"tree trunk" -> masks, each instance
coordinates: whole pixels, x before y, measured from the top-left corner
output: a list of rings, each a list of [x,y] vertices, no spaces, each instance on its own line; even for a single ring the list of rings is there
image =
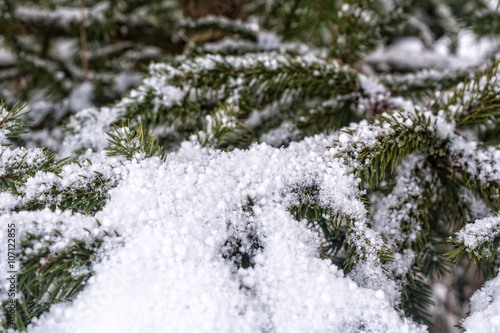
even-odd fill
[[[185,0],[184,9],[184,15],[194,18],[194,19],[202,17],[211,15],[216,16],[223,16],[227,17],[231,19],[244,19],[243,0]]]

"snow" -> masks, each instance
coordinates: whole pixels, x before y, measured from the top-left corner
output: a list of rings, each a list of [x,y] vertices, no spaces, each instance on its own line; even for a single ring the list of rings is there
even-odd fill
[[[111,131],[111,125],[118,117],[119,109],[108,107],[102,107],[98,109],[94,108],[83,109],[73,117],[70,118],[70,121],[67,127],[72,133],[65,136],[60,150],[59,155],[62,158],[72,155],[74,151],[89,148],[102,149],[107,146],[108,143],[105,131]]]
[[[317,136],[298,143],[292,143],[288,149],[273,148],[265,144],[253,145],[248,151],[219,152],[186,142],[177,153],[168,154],[165,164],[158,158],[116,162],[106,172],[117,175],[118,186],[109,190],[110,201],[95,216],[103,225],[96,228],[94,217],[49,210],[3,214],[0,219],[16,222],[19,230],[45,234],[57,225],[63,236],[54,233],[56,249],[70,244],[72,238],[87,239],[83,226],[101,236],[104,230],[116,230],[121,237],[106,237],[103,245],[106,250],[98,254],[92,268],[94,275],[84,290],[72,302],[56,304],[31,325],[29,332],[137,332],[148,331],[251,332],[262,331],[285,332],[356,332],[363,328],[372,332],[418,332],[426,330],[401,317],[393,308],[393,301],[388,290],[383,291],[374,266],[359,264],[359,268],[353,276],[376,280],[371,282],[372,290],[361,287],[330,262],[319,257],[320,236],[303,221],[297,223],[288,210],[296,199],[292,189],[316,185],[319,189],[320,201],[334,210],[358,219],[356,228],[360,230],[376,244],[376,236],[361,224],[366,214],[364,206],[358,199],[358,183],[341,160],[336,160],[325,147],[332,137]],[[245,269],[237,267],[232,260],[223,257],[228,240],[242,238],[244,247],[252,245],[247,237],[249,232],[256,236],[260,245],[251,258],[252,266]],[[108,158],[98,154],[90,154],[91,163],[86,168],[102,170]],[[242,209],[248,202],[249,195],[254,203],[251,213]],[[34,177],[49,181],[50,176],[41,174]],[[40,185],[28,184],[30,194]],[[76,172],[68,169],[65,178]]]
[[[78,85],[73,89],[68,97],[67,101],[68,105],[68,109],[75,112],[88,108],[92,106],[93,92],[93,86],[90,82],[85,82],[79,85]]]
[[[448,72],[470,66],[476,65],[498,50],[500,40],[491,38],[479,38],[472,32],[466,29],[462,29],[457,32],[457,42],[458,46],[455,54],[451,54],[450,49],[450,41],[449,37],[445,36],[434,42],[430,48],[426,47],[420,39],[416,37],[407,37],[398,39],[393,43],[383,48],[379,48],[367,56],[366,60],[380,71],[390,71],[391,69],[396,71],[436,70]],[[428,41],[431,36],[427,36]]]
[[[0,35],[0,67],[12,65],[13,64],[15,60],[14,56],[4,45],[4,37]]]
[[[433,69],[450,70],[466,66],[470,63],[465,60],[453,55],[444,56],[436,51],[426,49],[422,42],[416,37],[403,38],[383,49],[379,49],[368,56],[366,60],[376,68],[381,71],[389,71],[391,68],[397,71],[414,70],[419,70],[424,68]]]
[[[497,332],[500,325],[500,277],[497,277],[485,283],[484,287],[474,293],[470,300],[471,304],[470,315],[462,323],[462,325],[468,333],[490,333]]]
[[[285,121],[277,128],[269,131],[265,133],[261,136],[260,141],[268,144],[274,147],[278,147],[291,141],[300,136],[300,132],[293,123]]]
[[[418,219],[419,211],[419,201],[422,195],[421,183],[429,176],[423,170],[423,160],[421,156],[417,155],[409,155],[397,170],[396,183],[392,191],[386,196],[380,198],[375,196],[371,198],[373,210],[377,212],[373,220],[373,229],[377,231],[386,238],[392,249],[395,254],[395,261],[387,263],[386,267],[395,278],[402,278],[410,270],[411,266],[414,262],[415,252],[411,250],[411,246],[416,240],[422,230],[422,221]],[[408,248],[401,253],[397,253],[398,247],[406,242]]]

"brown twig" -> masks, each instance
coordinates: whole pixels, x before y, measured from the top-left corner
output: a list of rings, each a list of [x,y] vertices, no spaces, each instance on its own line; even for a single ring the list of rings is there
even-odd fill
[[[87,46],[87,41],[85,25],[85,15],[84,0],[80,0],[81,23],[80,26],[81,47],[82,55],[82,61],[83,75],[84,81],[88,81],[88,67]]]
[[[58,259],[54,259],[50,260],[45,263],[36,270],[35,273],[39,273],[42,269],[53,262],[57,260]]]

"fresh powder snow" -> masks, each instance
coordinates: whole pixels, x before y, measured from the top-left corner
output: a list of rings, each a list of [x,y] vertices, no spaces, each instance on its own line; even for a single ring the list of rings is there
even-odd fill
[[[372,290],[361,287],[328,260],[319,257],[318,250],[322,242],[319,234],[308,227],[306,221],[296,222],[288,208],[298,200],[292,190],[315,185],[320,189],[320,198],[333,209],[361,218],[367,213],[358,199],[358,180],[325,148],[333,137],[316,136],[282,149],[274,148],[265,144],[254,145],[247,151],[222,152],[187,143],[176,153],[169,154],[165,163],[158,158],[119,161],[94,153],[86,156],[95,164],[111,162],[119,184],[110,191],[110,201],[94,217],[49,210],[3,214],[1,220],[16,221],[20,230],[31,232],[60,228],[64,237],[54,234],[54,247],[64,247],[71,243],[71,239],[103,235],[103,230],[115,230],[120,236],[107,237],[92,267],[94,274],[85,289],[71,302],[57,304],[30,325],[30,332],[204,332],[252,332],[263,331],[286,332],[356,332],[363,330],[374,332],[419,332],[427,330],[406,319],[402,319],[389,296],[383,290]],[[238,268],[231,259],[224,259],[228,239],[242,239],[244,244],[249,231],[257,238],[260,246],[251,259],[252,265],[247,268]],[[253,202],[251,213],[242,209],[248,202],[248,196]]]

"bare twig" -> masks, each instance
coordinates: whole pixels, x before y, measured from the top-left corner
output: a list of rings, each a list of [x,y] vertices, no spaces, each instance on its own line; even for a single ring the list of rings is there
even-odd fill
[[[82,64],[84,81],[88,81],[88,67],[87,46],[87,41],[85,25],[85,15],[84,0],[79,0],[80,6],[81,17],[80,32],[81,42],[82,60]]]

